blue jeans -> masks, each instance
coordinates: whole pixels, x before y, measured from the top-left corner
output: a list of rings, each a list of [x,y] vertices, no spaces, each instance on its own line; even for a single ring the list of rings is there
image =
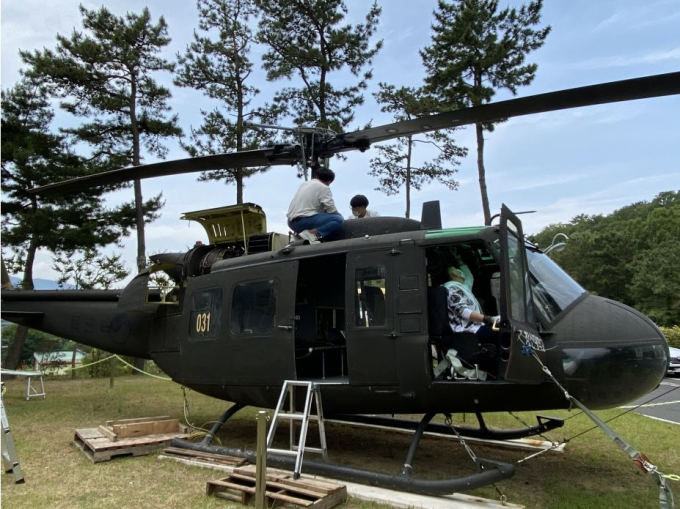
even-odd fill
[[[300,233],[302,231],[312,229],[316,229],[319,236],[324,237],[341,228],[344,221],[343,217],[338,214],[321,213],[310,216],[302,217],[298,217],[288,222],[288,226],[296,233]]]

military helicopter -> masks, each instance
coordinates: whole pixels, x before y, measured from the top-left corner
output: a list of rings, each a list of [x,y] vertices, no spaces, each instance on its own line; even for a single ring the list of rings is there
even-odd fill
[[[404,475],[393,476],[317,462],[304,463],[306,469],[385,486],[431,493],[449,493],[478,487],[513,475],[514,466],[478,458],[475,475],[440,482],[414,478],[409,470],[421,435],[427,429],[444,429],[429,422],[435,414],[475,413],[480,427],[464,434],[487,438],[516,438],[533,435],[563,425],[560,419],[539,416],[537,425],[510,431],[489,430],[482,419],[483,412],[548,410],[570,407],[564,389],[592,409],[610,408],[632,401],[656,388],[666,373],[669,356],[667,341],[651,320],[626,305],[588,293],[539,249],[525,240],[520,219],[503,205],[498,225],[443,228],[437,201],[426,204],[420,221],[393,217],[378,217],[346,222],[336,239],[312,245],[286,234],[267,232],[266,213],[255,203],[189,212],[182,219],[200,222],[208,233],[209,245],[196,245],[186,253],[161,253],[121,291],[2,291],[2,318],[110,352],[151,359],[175,381],[201,393],[235,403],[220,419],[220,425],[243,406],[275,408],[284,380],[313,380],[320,388],[325,416],[414,428],[413,423],[368,415],[423,414],[409,451]],[[125,168],[34,189],[35,194],[63,193],[132,180],[229,167],[305,164],[314,170],[325,159],[345,151],[366,151],[373,143],[430,131],[561,109],[680,94],[679,72],[519,98],[341,134],[301,129],[299,141],[254,150]],[[463,260],[474,275],[473,291],[487,315],[499,315],[497,343],[487,347],[466,334],[454,335],[448,325],[444,288],[449,266]],[[487,376],[436,377],[433,367],[442,359],[442,344],[454,344],[467,369]],[[172,288],[156,289],[150,282],[155,272],[162,272],[173,281]]]

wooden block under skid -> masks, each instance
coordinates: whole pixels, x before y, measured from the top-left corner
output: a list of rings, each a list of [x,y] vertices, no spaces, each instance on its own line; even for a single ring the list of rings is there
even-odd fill
[[[342,503],[347,497],[347,491],[345,486],[303,477],[295,480],[292,473],[270,469],[267,473],[266,499],[271,503],[278,502],[299,507],[319,509],[327,509]],[[255,467],[250,466],[243,468],[239,468],[225,478],[207,482],[206,494],[246,504],[255,494],[256,490]]]
[[[170,445],[173,438],[184,438],[188,436],[184,427],[176,425],[173,432],[158,433],[128,438],[122,438],[116,435],[112,437],[109,427],[88,428],[75,430],[75,434],[73,442],[83,453],[95,463],[110,460],[114,457],[130,455],[135,456],[147,455],[157,450]]]
[[[129,438],[155,434],[172,433],[177,432],[179,424],[178,419],[173,419],[168,416],[116,420],[112,421],[107,421],[106,426],[99,426],[100,432],[108,437],[110,440],[115,441],[125,438]]]

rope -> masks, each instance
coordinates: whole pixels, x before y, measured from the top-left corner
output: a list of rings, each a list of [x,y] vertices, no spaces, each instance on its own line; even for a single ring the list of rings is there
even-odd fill
[[[189,418],[189,414],[188,401],[186,393],[186,387],[182,385],[183,397],[183,411],[186,424],[193,429],[204,433],[199,433],[193,432],[189,437],[189,439],[196,438],[203,436],[211,432],[211,431],[195,425],[190,422]],[[221,444],[218,437],[215,437],[218,441]]]
[[[561,385],[550,371],[548,367],[543,364],[533,347],[523,340],[522,334],[518,334],[517,337],[522,344],[522,353],[527,352],[525,355],[531,355],[540,365],[544,373],[549,376],[556,385],[560,388],[571,405],[572,403],[582,410],[612,441],[628,455],[636,466],[642,471],[652,476],[659,487],[659,501],[661,509],[674,509],[673,494],[666,482],[667,476],[660,472],[656,466],[649,462],[648,458],[643,454],[633,448],[629,445],[604,422],[600,420],[597,416],[578,400],[574,397]],[[614,418],[617,418],[633,410],[632,408]],[[590,429],[571,438],[575,438],[591,430]]]
[[[126,365],[139,372],[148,376],[159,379],[167,381],[172,381],[172,379],[167,377],[164,377],[152,374],[144,371],[138,368],[127,362],[123,359],[117,355],[113,354],[115,355],[113,356]]]
[[[632,406],[618,407],[621,408],[625,408],[625,411],[603,422],[608,423],[636,409],[647,405],[651,402],[679,388],[680,386],[678,386],[650,399],[645,402],[638,405]],[[567,442],[588,432],[592,430],[597,428],[598,426],[596,425],[584,431],[564,440]],[[579,415],[584,412],[580,412]]]
[[[66,371],[76,370],[95,365],[108,360],[112,358],[115,358],[124,364],[137,371],[148,376],[159,379],[167,381],[172,381],[172,378],[164,377],[152,374],[136,367],[115,354],[112,355],[91,363],[74,367],[63,368]]]
[[[95,365],[110,359],[115,356],[113,353],[112,355],[91,363],[89,364],[72,367],[70,367],[64,368],[64,371],[68,371],[80,369],[94,365]]]

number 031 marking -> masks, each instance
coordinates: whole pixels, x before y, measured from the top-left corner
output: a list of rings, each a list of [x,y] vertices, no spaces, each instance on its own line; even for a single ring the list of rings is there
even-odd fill
[[[199,313],[196,317],[195,327],[197,332],[202,333],[210,331],[210,313]]]

